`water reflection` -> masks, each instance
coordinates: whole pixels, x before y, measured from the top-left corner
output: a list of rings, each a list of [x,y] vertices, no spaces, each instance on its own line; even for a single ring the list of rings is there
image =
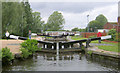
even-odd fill
[[[80,52],[78,55],[74,56],[74,53],[70,54],[68,53],[64,54],[66,53],[61,53],[60,55],[52,54],[45,53],[43,54],[39,55],[44,57],[42,58],[45,60],[52,61],[56,61],[56,62],[60,60],[71,60],[75,59],[82,60],[82,54]],[[35,59],[38,59],[36,58],[40,56],[36,56],[35,56]]]
[[[16,61],[12,64],[14,65],[6,66],[3,67],[3,71],[109,71],[109,70],[111,71],[116,70],[114,71],[119,71],[119,69],[117,69],[117,61],[115,62],[111,60],[107,60],[106,58],[104,59],[99,59],[99,57],[95,56],[93,57],[95,58],[90,59],[92,58],[86,58],[85,54],[79,53],[69,52],[71,53],[59,53],[59,55],[50,53],[44,53],[41,52],[34,54],[34,56],[28,59],[23,61],[15,60]]]
[[[101,66],[110,68],[116,71],[116,70],[120,71],[120,65],[119,67],[120,60],[119,59],[111,58],[106,56],[102,56],[94,54],[93,53],[92,57],[87,57],[87,60],[93,63],[96,63],[101,65]]]

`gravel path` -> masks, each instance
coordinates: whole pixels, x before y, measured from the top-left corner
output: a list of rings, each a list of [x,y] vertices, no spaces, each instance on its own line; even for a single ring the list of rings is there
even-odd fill
[[[11,40],[0,40],[0,49],[7,47],[11,49],[9,50],[14,54],[21,52],[20,51],[20,43],[25,42],[22,40],[13,40],[9,39]],[[33,38],[32,36],[32,39],[41,40],[43,39],[40,37],[34,38],[36,37]]]
[[[8,47],[9,49],[10,47],[10,51],[15,54],[21,52],[19,51],[20,47],[20,43],[25,42],[22,40],[0,40],[0,42],[3,42],[0,44],[2,48]]]

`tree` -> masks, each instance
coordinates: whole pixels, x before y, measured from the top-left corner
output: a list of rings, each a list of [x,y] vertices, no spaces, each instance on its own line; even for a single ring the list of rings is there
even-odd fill
[[[23,19],[22,14],[24,11],[24,9],[21,2],[3,2],[2,5],[2,29],[3,27],[2,32],[3,38],[5,35],[6,30],[7,30],[12,34],[21,35],[23,34],[19,32],[21,32],[22,20]]]
[[[7,2],[2,2],[2,37],[5,38],[5,32],[8,30],[10,34],[14,34],[15,35],[27,37],[28,35],[28,31],[31,30],[33,32],[37,32],[37,28],[40,28],[38,27],[43,28],[40,26],[43,26],[41,25],[45,22],[40,20],[43,18],[40,17],[40,13],[32,13],[32,8],[31,10],[29,2],[22,1],[21,3],[21,0],[17,0],[20,2],[9,2],[5,1]]]
[[[43,31],[43,27],[44,21],[40,20],[42,19],[39,12],[34,12],[33,14],[32,12],[33,18],[33,25],[35,26],[32,26],[32,32],[41,32],[42,29]]]
[[[108,21],[106,17],[102,14],[98,15],[100,16],[97,16],[95,20],[99,22],[101,24],[98,24],[102,26],[103,29],[103,27]]]
[[[80,32],[86,32],[86,29],[79,29]]]
[[[100,23],[98,21],[94,20],[92,21],[90,21],[88,25],[89,27],[89,31],[93,32],[97,29],[95,28],[99,29],[102,29],[102,25],[100,25]]]
[[[32,10],[30,7],[30,6],[29,2],[25,2],[23,3],[24,11],[25,11],[24,16],[26,19],[26,23],[27,23],[25,28],[24,29],[24,36],[28,36],[28,31],[32,29],[32,26],[34,26],[33,23]]]
[[[97,29],[103,29],[104,25],[108,22],[106,17],[102,14],[98,15],[100,16],[97,16],[95,20],[91,21],[88,23],[89,29],[89,31],[93,32],[94,31]],[[88,30],[88,26],[86,29]]]
[[[58,31],[56,30],[61,30],[63,28],[63,24],[65,24],[65,21],[63,17],[62,13],[61,13],[57,11],[55,11],[55,13],[54,11],[52,15],[50,15],[50,17],[48,19],[47,24],[45,25],[47,30]]]
[[[73,28],[72,31],[79,31],[79,28]]]

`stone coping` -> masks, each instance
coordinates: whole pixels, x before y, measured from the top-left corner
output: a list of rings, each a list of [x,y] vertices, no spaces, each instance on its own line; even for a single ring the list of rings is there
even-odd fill
[[[92,46],[88,48],[87,47],[87,51],[92,51],[93,54],[96,54],[106,56],[117,58],[120,58],[120,52],[116,52],[101,50],[103,49],[98,49],[98,47]]]

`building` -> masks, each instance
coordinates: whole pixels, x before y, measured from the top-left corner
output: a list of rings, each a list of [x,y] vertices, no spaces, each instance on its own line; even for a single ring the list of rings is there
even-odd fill
[[[109,29],[98,29],[97,33],[98,32],[104,33],[104,32],[108,33],[109,31]]]
[[[118,17],[118,22],[108,22],[104,25],[104,29],[108,29],[108,30],[112,29],[116,29],[117,32],[120,32],[120,17]]]

